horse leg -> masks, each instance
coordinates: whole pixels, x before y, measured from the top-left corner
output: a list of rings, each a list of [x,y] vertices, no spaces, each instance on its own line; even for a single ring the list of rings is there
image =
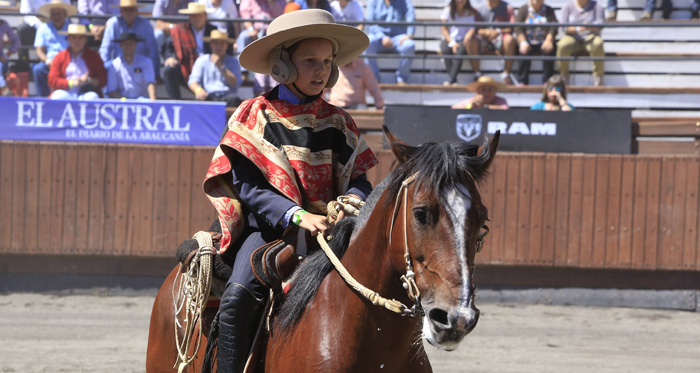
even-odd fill
[[[147,353],[146,372],[161,372],[172,371],[177,357],[177,351],[174,330],[174,308],[172,294],[175,278],[179,267],[175,267],[166,279],[160,289],[156,297],[152,311],[150,323]]]

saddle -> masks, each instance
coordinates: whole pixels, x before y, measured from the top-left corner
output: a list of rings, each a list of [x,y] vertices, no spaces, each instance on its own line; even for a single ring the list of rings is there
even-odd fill
[[[295,250],[299,228],[296,226],[292,226],[285,231],[282,238],[271,242],[258,248],[253,254],[250,259],[250,264],[257,280],[263,285],[277,294],[283,292],[283,282],[289,277],[300,262]]]

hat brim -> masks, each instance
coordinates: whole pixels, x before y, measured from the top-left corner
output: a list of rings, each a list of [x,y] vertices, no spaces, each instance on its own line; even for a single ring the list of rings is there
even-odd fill
[[[197,11],[186,9],[182,9],[178,11],[178,13],[183,14],[188,14],[186,15],[195,14],[206,14],[214,12],[214,10],[212,9],[207,8],[203,11]]]
[[[65,10],[67,14],[67,17],[71,17],[79,12],[78,11],[77,8],[72,5],[64,3],[48,3],[43,5],[39,8],[37,12],[47,18],[49,18],[51,9],[56,8],[61,8]]]
[[[119,43],[125,41],[131,41],[142,42],[146,40],[142,38],[129,38],[127,39],[114,39],[113,42],[117,42]]]
[[[246,46],[239,56],[240,65],[246,69],[261,74],[271,74],[271,67],[268,61],[268,55],[275,48],[289,41],[313,38],[321,38],[337,41],[338,49],[335,56],[336,66],[342,66],[352,61],[363,53],[369,45],[369,39],[364,32],[354,27],[340,24],[312,24],[292,28],[263,37]]]
[[[479,87],[483,85],[488,85],[493,86],[495,87],[497,91],[502,91],[506,86],[502,83],[496,81],[490,82],[481,82],[475,81],[467,85],[467,90],[472,92],[476,92]]]
[[[204,36],[203,41],[208,42],[217,41],[224,41],[230,44],[232,44],[236,42],[236,40],[235,39],[225,38],[217,38],[205,37]]]
[[[129,8],[134,7],[141,8],[146,6],[146,4],[142,4],[126,5],[124,6],[120,4],[121,5],[110,5],[110,8],[114,9],[121,8]]]
[[[79,33],[64,31],[59,31],[58,34],[63,35],[82,35],[87,37],[91,36],[91,33],[86,31],[86,32],[82,33],[84,32]]]

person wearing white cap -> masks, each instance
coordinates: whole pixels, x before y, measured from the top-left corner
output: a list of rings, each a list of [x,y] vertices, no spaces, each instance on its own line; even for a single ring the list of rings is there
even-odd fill
[[[324,89],[334,86],[338,75],[338,68],[360,56],[369,43],[367,36],[357,28],[337,24],[329,12],[317,8],[286,13],[271,22],[265,36],[249,44],[238,57],[242,66],[253,72],[270,75],[280,84],[265,95],[243,102],[229,121],[228,129],[215,153],[212,165],[204,182],[204,189],[217,210],[222,229],[221,252],[235,255],[234,268],[222,297],[219,312],[219,332],[217,352],[218,372],[242,372],[250,349],[252,326],[258,324],[264,297],[267,293],[253,275],[250,264],[251,253],[259,247],[282,236],[284,230],[293,223],[314,236],[325,233],[328,226],[326,206],[329,201],[345,194],[364,200],[372,188],[364,173],[378,162],[347,112],[326,102],[321,96]],[[241,219],[246,221],[244,229]]]
[[[197,3],[188,3],[188,8],[179,10],[179,14],[188,14],[189,22],[177,24],[170,29],[170,35],[163,46],[163,55],[164,65],[162,71],[163,80],[170,98],[178,101],[181,97],[180,86],[187,84],[195,61],[199,55],[211,53],[210,43],[203,39],[209,36],[216,27],[209,23],[207,15],[208,11],[204,4]]]
[[[107,21],[104,36],[99,50],[101,58],[105,61],[105,67],[108,68],[112,60],[123,55],[120,45],[117,41],[122,33],[134,33],[142,39],[137,45],[136,49],[136,53],[149,58],[152,64],[154,73],[158,76],[160,71],[160,58],[153,28],[148,20],[138,15],[138,8],[143,5],[138,5],[136,0],[120,0],[119,7],[121,15],[112,17]]]
[[[205,101],[221,101],[226,102],[228,107],[235,107],[239,105],[241,101],[237,94],[237,88],[240,84],[241,78],[240,66],[237,58],[226,53],[227,47],[236,40],[228,38],[226,33],[218,30],[213,30],[210,37],[205,37],[204,40],[209,42],[212,50],[212,54],[204,54],[198,57],[194,64],[188,83],[189,88],[194,92],[197,100]]]
[[[71,24],[66,31],[59,32],[66,36],[70,46],[56,55],[52,64],[48,79],[49,85],[53,91],[50,99],[64,99],[95,100],[102,96],[101,92],[107,81],[106,73],[103,62],[98,53],[86,47],[87,40],[90,34],[84,24]]]
[[[67,4],[60,0],[54,0],[39,7],[39,13],[50,19],[49,22],[43,24],[38,28],[34,44],[37,56],[40,61],[32,66],[33,77],[37,91],[37,95],[44,97],[50,95],[50,89],[48,83],[48,76],[53,58],[61,51],[69,47],[65,35],[60,33],[68,30],[69,23],[68,18],[76,14],[78,10],[71,5]]]

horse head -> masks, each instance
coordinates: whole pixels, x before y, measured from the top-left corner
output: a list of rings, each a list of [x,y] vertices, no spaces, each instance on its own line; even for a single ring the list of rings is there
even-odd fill
[[[488,229],[485,225],[488,211],[482,202],[477,184],[485,175],[496,153],[500,134],[496,133],[488,144],[480,147],[468,144],[436,143],[425,144],[414,147],[402,143],[384,128],[398,164],[394,172],[394,189],[388,194],[396,196],[390,236],[392,259],[397,270],[407,272],[409,277],[414,277],[413,284],[404,284],[405,289],[415,285],[420,295],[414,298],[417,307],[423,309],[423,336],[435,347],[446,350],[453,350],[464,337],[476,327],[480,312],[475,303],[475,289],[473,278],[475,256]]]

